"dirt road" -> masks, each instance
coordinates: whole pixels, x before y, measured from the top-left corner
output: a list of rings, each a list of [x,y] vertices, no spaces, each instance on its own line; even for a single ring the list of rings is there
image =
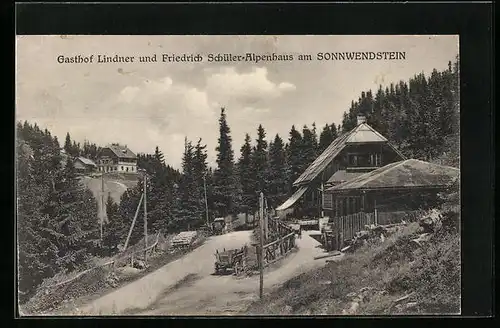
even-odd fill
[[[212,275],[214,270],[214,251],[224,247],[228,249],[241,247],[246,243],[250,243],[250,231],[241,231],[212,237],[202,246],[180,259],[172,262],[144,277],[96,300],[76,312],[81,315],[202,315],[241,314],[251,302],[258,298],[259,284],[259,275],[239,278],[232,276],[218,276]],[[302,239],[297,239],[298,251],[291,254],[277,264],[275,268],[269,268],[264,276],[264,293],[268,292],[274,287],[299,274],[324,265],[325,260],[314,260],[313,257],[323,253],[321,249],[317,247],[318,242],[308,236],[308,232],[303,232]]]

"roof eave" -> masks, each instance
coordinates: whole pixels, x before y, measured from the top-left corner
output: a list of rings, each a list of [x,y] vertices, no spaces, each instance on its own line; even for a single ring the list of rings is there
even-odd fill
[[[325,192],[330,193],[347,193],[356,191],[361,192],[371,191],[390,190],[397,190],[420,189],[443,189],[448,188],[452,185],[430,185],[426,186],[422,185],[423,186],[406,186],[384,187],[369,187],[355,188],[343,189],[325,190]]]

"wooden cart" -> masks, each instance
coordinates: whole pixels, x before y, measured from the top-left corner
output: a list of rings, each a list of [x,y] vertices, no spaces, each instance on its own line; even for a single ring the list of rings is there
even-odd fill
[[[237,275],[246,270],[246,262],[248,250],[246,245],[240,249],[223,250],[222,252],[216,251],[215,255],[216,259],[215,264],[215,274],[219,275],[224,274],[231,273]]]

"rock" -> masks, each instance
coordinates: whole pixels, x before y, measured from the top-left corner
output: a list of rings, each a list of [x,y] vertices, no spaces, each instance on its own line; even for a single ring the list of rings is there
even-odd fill
[[[290,305],[286,305],[284,308],[284,312],[287,314],[288,314],[292,313],[292,309],[293,310],[291,306]]]
[[[361,293],[371,290],[373,290],[373,287],[364,287],[360,289],[359,292]]]
[[[368,239],[370,234],[368,231],[363,230],[356,233],[356,239],[365,240],[363,239]]]
[[[332,282],[329,280],[325,281],[320,281],[319,284],[322,285],[330,285]]]
[[[398,304],[395,306],[396,310],[401,311],[402,309],[402,305],[400,304]]]
[[[414,308],[419,304],[416,302],[411,302],[407,303],[405,307],[406,309],[410,309]]]
[[[423,228],[423,232],[426,233],[431,233],[436,231],[440,229],[442,225],[441,219],[442,217],[439,211],[438,211],[434,209],[427,215],[422,217],[419,221],[419,225]]]
[[[431,234],[429,233],[423,233],[417,238],[412,240],[417,246],[421,247],[424,243],[428,242],[431,236]]]
[[[383,234],[380,234],[381,243],[382,242],[386,241],[385,240],[385,238]]]
[[[348,311],[349,314],[355,314],[357,311],[359,307],[359,303],[357,302],[353,302],[352,301],[351,306]]]
[[[138,260],[134,262],[134,268],[140,269],[144,269],[145,267],[145,263],[143,261],[139,260]]]
[[[345,296],[352,298],[357,296],[357,293],[356,292],[352,292],[348,294]]]

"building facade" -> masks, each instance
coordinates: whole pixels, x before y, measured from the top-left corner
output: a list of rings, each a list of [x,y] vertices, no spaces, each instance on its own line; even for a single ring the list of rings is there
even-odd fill
[[[408,159],[387,165],[340,184],[325,189],[323,206],[326,215],[330,217],[338,217],[361,212],[369,213],[376,211],[389,213],[399,211],[406,212],[434,206],[438,201],[438,193],[449,188],[459,182],[460,169],[414,159]]]
[[[130,173],[137,173],[137,157],[131,150],[124,146],[117,144],[112,144],[101,149],[98,158],[98,162],[97,164],[99,172],[107,172]]]
[[[324,217],[324,200],[323,193],[325,189],[345,182],[363,174],[374,170],[385,165],[405,159],[403,155],[383,136],[367,124],[364,116],[358,116],[357,126],[352,130],[341,135],[331,143],[299,177],[293,184],[295,192],[291,197],[276,209],[279,212],[289,212],[293,208],[293,217]]]

